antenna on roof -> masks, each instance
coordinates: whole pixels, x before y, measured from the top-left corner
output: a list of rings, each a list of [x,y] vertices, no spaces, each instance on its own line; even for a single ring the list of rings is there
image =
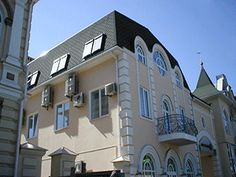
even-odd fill
[[[201,53],[202,52],[198,51],[197,54],[199,57],[201,67],[203,67],[203,63]]]

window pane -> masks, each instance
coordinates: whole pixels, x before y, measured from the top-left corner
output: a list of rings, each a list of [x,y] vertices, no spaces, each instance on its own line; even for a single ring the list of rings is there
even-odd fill
[[[31,116],[30,115],[28,122],[28,138],[30,138],[35,137],[37,132],[37,128],[38,114],[36,114]]]
[[[140,88],[140,97],[141,111],[141,115],[144,116],[145,115],[145,111],[144,108],[145,110],[144,105],[144,101],[143,92],[143,88]]]
[[[29,120],[28,131],[28,138],[32,138],[33,136],[33,116],[31,116],[30,118],[29,116]]]
[[[65,69],[66,65],[67,59],[68,58],[66,54],[65,56],[63,56],[60,60],[59,65],[57,71],[57,72],[61,70]]]
[[[69,124],[69,103],[65,103],[64,106],[64,127],[67,127]]]
[[[91,117],[92,119],[95,118],[99,117],[99,90],[97,90],[91,93]]]
[[[100,36],[94,39],[93,47],[92,52],[92,53],[97,51],[101,49],[102,47],[102,45],[103,35],[100,35]]]
[[[31,84],[31,86],[36,84],[37,78],[39,74],[39,72],[37,71],[34,73],[33,74],[31,77],[30,86]]]
[[[56,129],[60,129],[63,128],[63,105],[59,105],[57,106],[57,110],[56,125]]]
[[[84,47],[83,58],[91,54],[92,51],[93,41],[92,39],[91,41],[87,42]]]
[[[57,72],[58,67],[59,63],[60,60],[55,60],[52,67],[51,74],[49,75],[51,75]]]
[[[105,96],[105,89],[102,89],[101,92],[101,116],[108,114],[108,98],[109,97]]]
[[[37,123],[38,119],[38,115],[37,113],[34,117],[33,126],[33,136],[36,136]]]
[[[148,96],[148,92],[146,91],[144,91],[145,101],[145,114],[148,118],[149,116],[149,107]]]

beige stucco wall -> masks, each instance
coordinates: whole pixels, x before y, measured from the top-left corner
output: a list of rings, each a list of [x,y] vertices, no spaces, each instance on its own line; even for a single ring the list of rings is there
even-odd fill
[[[214,117],[215,127],[216,139],[219,149],[220,149],[219,154],[221,162],[221,166],[222,170],[224,176],[230,176],[231,174],[230,166],[229,161],[227,146],[225,145],[230,144],[235,144],[234,139],[235,136],[232,124],[229,117],[230,130],[230,134],[227,134],[225,130],[223,118],[223,112],[225,110],[229,116],[230,114],[230,107],[231,105],[221,97],[210,97],[212,98],[208,98],[207,101],[210,102],[214,111],[213,113]],[[231,152],[234,153],[234,151]]]
[[[167,143],[162,143],[158,140],[158,136],[156,132],[155,120],[152,114],[152,120],[144,119],[140,114],[139,90],[139,85],[143,87],[148,90],[151,95],[150,72],[148,67],[151,67],[154,72],[155,91],[157,106],[156,104],[157,114],[158,117],[162,117],[161,102],[163,95],[167,95],[172,102],[171,114],[176,114],[180,106],[185,109],[186,116],[191,117],[191,104],[189,91],[185,88],[178,88],[175,84],[173,77],[173,70],[168,62],[168,69],[167,73],[163,76],[161,76],[157,67],[158,66],[151,66],[153,64],[152,58],[148,58],[148,66],[136,61],[135,55],[129,54],[129,74],[131,82],[131,90],[133,117],[134,137],[133,135],[134,149],[134,163],[139,171],[140,166],[138,165],[142,159],[140,159],[140,155],[144,147],[148,145],[153,147],[157,153],[160,159],[161,166],[157,168],[166,169],[165,163],[167,154],[170,149],[176,152],[180,160],[181,166],[179,170],[179,174],[182,173],[182,169],[184,164],[184,158],[187,153],[191,153],[195,157],[197,157],[197,153],[195,150],[195,144],[180,146],[171,145]],[[152,102],[152,96],[150,96],[150,102]],[[176,93],[174,93],[174,89],[177,89]],[[175,94],[177,98],[173,98]]]
[[[48,149],[47,154],[43,156],[42,165],[42,176],[50,176],[50,158],[48,155],[63,146],[69,149],[77,154],[76,160],[83,160],[87,163],[86,166],[88,171],[94,170],[92,171],[109,170],[114,169],[113,165],[111,161],[115,159],[117,154],[117,146],[118,140],[117,135],[118,129],[117,120],[118,116],[117,105],[117,96],[109,97],[109,115],[104,117],[93,120],[90,120],[89,115],[89,91],[102,87],[111,82],[116,82],[116,61],[111,58],[110,59],[94,67],[82,72],[78,71],[77,75],[79,86],[79,91],[82,91],[85,95],[85,106],[80,108],[75,108],[69,98],[64,96],[64,80],[56,85],[53,85],[54,93],[54,99],[53,108],[46,109],[40,106],[41,104],[41,92],[28,98],[27,104],[25,108],[27,116],[37,112],[39,115],[38,129],[39,129],[37,137],[26,140],[27,132],[27,124],[23,127],[22,136],[22,143],[26,141],[47,149]],[[58,131],[54,131],[54,127],[56,104],[65,102],[70,102],[69,121],[69,125],[68,127]]]

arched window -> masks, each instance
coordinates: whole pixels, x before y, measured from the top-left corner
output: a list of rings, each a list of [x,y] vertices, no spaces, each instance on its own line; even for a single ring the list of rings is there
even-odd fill
[[[162,107],[163,112],[163,116],[168,117],[170,114],[170,109],[169,104],[166,99],[165,101],[164,99],[163,104],[163,109]]]
[[[227,113],[224,109],[223,114],[223,118],[225,130],[227,134],[230,134],[230,127],[229,118]]]
[[[180,89],[182,86],[180,76],[177,71],[176,73],[175,71],[175,76],[176,84]]]
[[[149,155],[145,155],[143,159],[142,166],[142,173],[144,176],[144,177],[148,176],[146,177],[155,177],[155,171],[154,164],[152,159]]]
[[[194,177],[194,170],[192,162],[189,160],[188,159],[185,167],[186,172],[186,176],[188,177]]]
[[[167,176],[170,177],[177,177],[177,170],[175,161],[171,158],[168,159],[167,168]]]
[[[154,51],[153,59],[154,61],[157,65],[159,69],[160,74],[163,76],[164,76],[166,71],[167,71],[167,68],[164,58],[160,52],[156,51],[155,53]]]
[[[146,65],[147,64],[145,54],[141,46],[139,45],[137,45],[136,48],[137,53],[138,61]]]
[[[170,116],[170,107],[168,102],[166,101],[168,100],[163,100],[162,109],[164,121],[164,127],[165,133],[170,133],[171,131],[170,123],[170,119],[169,114]]]

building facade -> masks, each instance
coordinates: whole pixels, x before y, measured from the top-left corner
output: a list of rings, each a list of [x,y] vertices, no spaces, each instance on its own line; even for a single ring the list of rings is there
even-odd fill
[[[0,1],[0,176],[12,176],[16,173],[18,164],[19,150],[19,144],[21,121],[20,123],[21,107],[22,101],[24,97],[24,93],[26,72],[25,68],[26,64],[25,61],[27,57],[28,46],[31,21],[32,8],[35,2],[34,0],[13,0],[9,1]]]
[[[221,157],[215,131],[215,120],[213,107],[207,102],[191,92],[179,65],[176,60],[148,29],[118,12],[114,11],[52,49],[45,55],[40,57],[29,63],[29,72],[27,84],[28,92],[28,98],[26,106],[21,141],[30,145],[44,148],[48,150],[42,159],[42,165],[41,172],[42,176],[67,176],[71,174],[73,166],[76,173],[85,173],[107,171],[111,172],[115,170],[127,176],[222,176],[222,170]]]
[[[194,94],[201,98],[210,104],[212,108],[213,112],[215,127],[216,142],[219,149],[220,149],[219,154],[222,171],[224,176],[236,176],[236,163],[235,159],[236,155],[235,133],[235,128],[236,104],[235,97],[232,90],[230,85],[228,84],[226,76],[223,74],[217,76],[216,78],[217,80],[215,85],[213,84],[203,66],[202,66],[197,86],[194,92]]]

